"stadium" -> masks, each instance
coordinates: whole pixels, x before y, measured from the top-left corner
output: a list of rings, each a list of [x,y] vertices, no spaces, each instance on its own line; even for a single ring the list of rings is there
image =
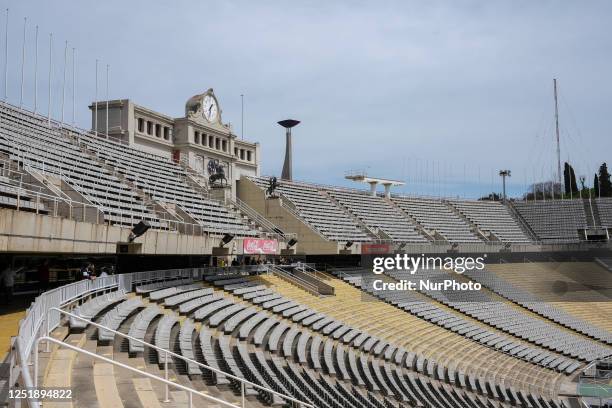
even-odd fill
[[[502,195],[484,199],[400,193],[405,181],[364,171],[346,172],[344,186],[297,180],[293,163],[301,156],[292,144],[300,135],[300,120],[278,118],[276,141],[284,164],[273,174],[263,174],[262,143],[238,135],[223,113],[223,97],[212,88],[196,89],[185,97],[180,116],[157,111],[128,98],[97,98],[98,74],[96,69],[96,97],[87,104],[92,123],[84,130],[64,117],[69,49],[66,42],[60,117],[52,113],[50,84],[48,111],[6,98],[6,81],[25,83],[5,70],[5,98],[0,103],[0,242],[3,304],[0,308],[0,403],[10,407],[139,408],[185,407],[480,408],[568,408],[609,407],[612,400],[612,196],[605,196],[603,172],[596,194],[578,192],[574,170],[568,171],[569,194],[542,191],[542,196],[507,197],[505,183],[510,171],[498,169],[504,183]],[[553,177],[562,180],[560,155]]]

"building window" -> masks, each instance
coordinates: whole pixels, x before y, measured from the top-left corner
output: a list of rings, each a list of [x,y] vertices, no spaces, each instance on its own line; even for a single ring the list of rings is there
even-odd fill
[[[157,137],[161,137],[161,125],[159,124],[155,124],[155,136]]]
[[[252,161],[252,151],[248,150],[250,151],[247,151],[247,161],[250,161],[248,162]]]
[[[213,148],[214,146],[214,137],[211,135],[209,135],[208,140],[208,146],[209,148]]]
[[[200,133],[196,131],[195,133],[194,131],[194,143],[196,144],[200,144]]]
[[[170,138],[170,128],[166,126],[164,128],[163,136],[165,140],[169,140]]]
[[[153,129],[153,125],[151,121],[147,121],[146,124],[146,133],[150,135],[152,134]]]
[[[219,150],[220,148],[220,140],[221,139],[217,138],[215,140],[215,149]]]
[[[234,149],[234,155],[237,156],[238,156],[238,149],[236,146]]]
[[[228,141],[224,140],[222,142],[222,151],[225,152],[227,151],[227,142]]]
[[[240,159],[243,160],[244,160],[245,152],[245,150],[244,149],[240,149]]]
[[[142,118],[138,118],[138,131],[142,133],[144,133],[144,120]]]

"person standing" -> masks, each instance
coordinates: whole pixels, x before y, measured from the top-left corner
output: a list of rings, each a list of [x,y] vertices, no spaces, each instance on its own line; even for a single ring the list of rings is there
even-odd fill
[[[0,282],[2,286],[3,292],[3,303],[7,305],[11,303],[12,301],[14,290],[14,283],[16,274],[20,272],[24,268],[14,268],[9,264],[0,274]]]

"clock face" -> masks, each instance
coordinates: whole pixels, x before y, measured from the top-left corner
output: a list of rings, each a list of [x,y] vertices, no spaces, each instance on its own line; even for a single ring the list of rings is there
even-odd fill
[[[202,105],[203,114],[204,118],[210,122],[212,122],[217,118],[218,110],[216,102],[214,98],[210,95],[206,95],[203,100]]]

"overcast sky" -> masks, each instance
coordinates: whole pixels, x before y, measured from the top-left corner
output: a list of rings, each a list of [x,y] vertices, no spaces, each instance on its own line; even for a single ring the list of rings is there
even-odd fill
[[[34,25],[40,26],[38,87],[39,110],[47,114],[48,34],[53,31],[52,115],[59,118],[65,39],[77,50],[77,122],[84,127],[91,126],[86,104],[94,99],[95,58],[100,60],[100,100],[105,96],[104,65],[111,64],[110,98],[129,98],[141,105],[177,117],[183,116],[186,99],[211,87],[219,99],[225,122],[231,122],[240,136],[240,93],[245,95],[245,138],[262,143],[262,174],[280,174],[284,151],[284,132],[275,122],[289,117],[303,121],[294,131],[294,178],[322,183],[348,185],[343,176],[348,169],[366,169],[370,175],[404,180],[408,184],[399,190],[406,193],[473,196],[500,190],[499,169],[512,169],[511,192],[519,195],[534,180],[550,179],[556,170],[552,77],[559,78],[562,159],[572,161],[578,175],[585,175],[590,183],[597,164],[612,160],[611,83],[612,42],[611,1],[449,1],[445,2],[235,1],[49,1],[18,0],[1,2],[10,9],[9,27],[8,100],[19,104],[23,18],[28,16],[24,106],[33,107]],[[72,121],[71,89],[67,90],[66,119]],[[0,47],[3,51],[5,19],[3,15]]]

